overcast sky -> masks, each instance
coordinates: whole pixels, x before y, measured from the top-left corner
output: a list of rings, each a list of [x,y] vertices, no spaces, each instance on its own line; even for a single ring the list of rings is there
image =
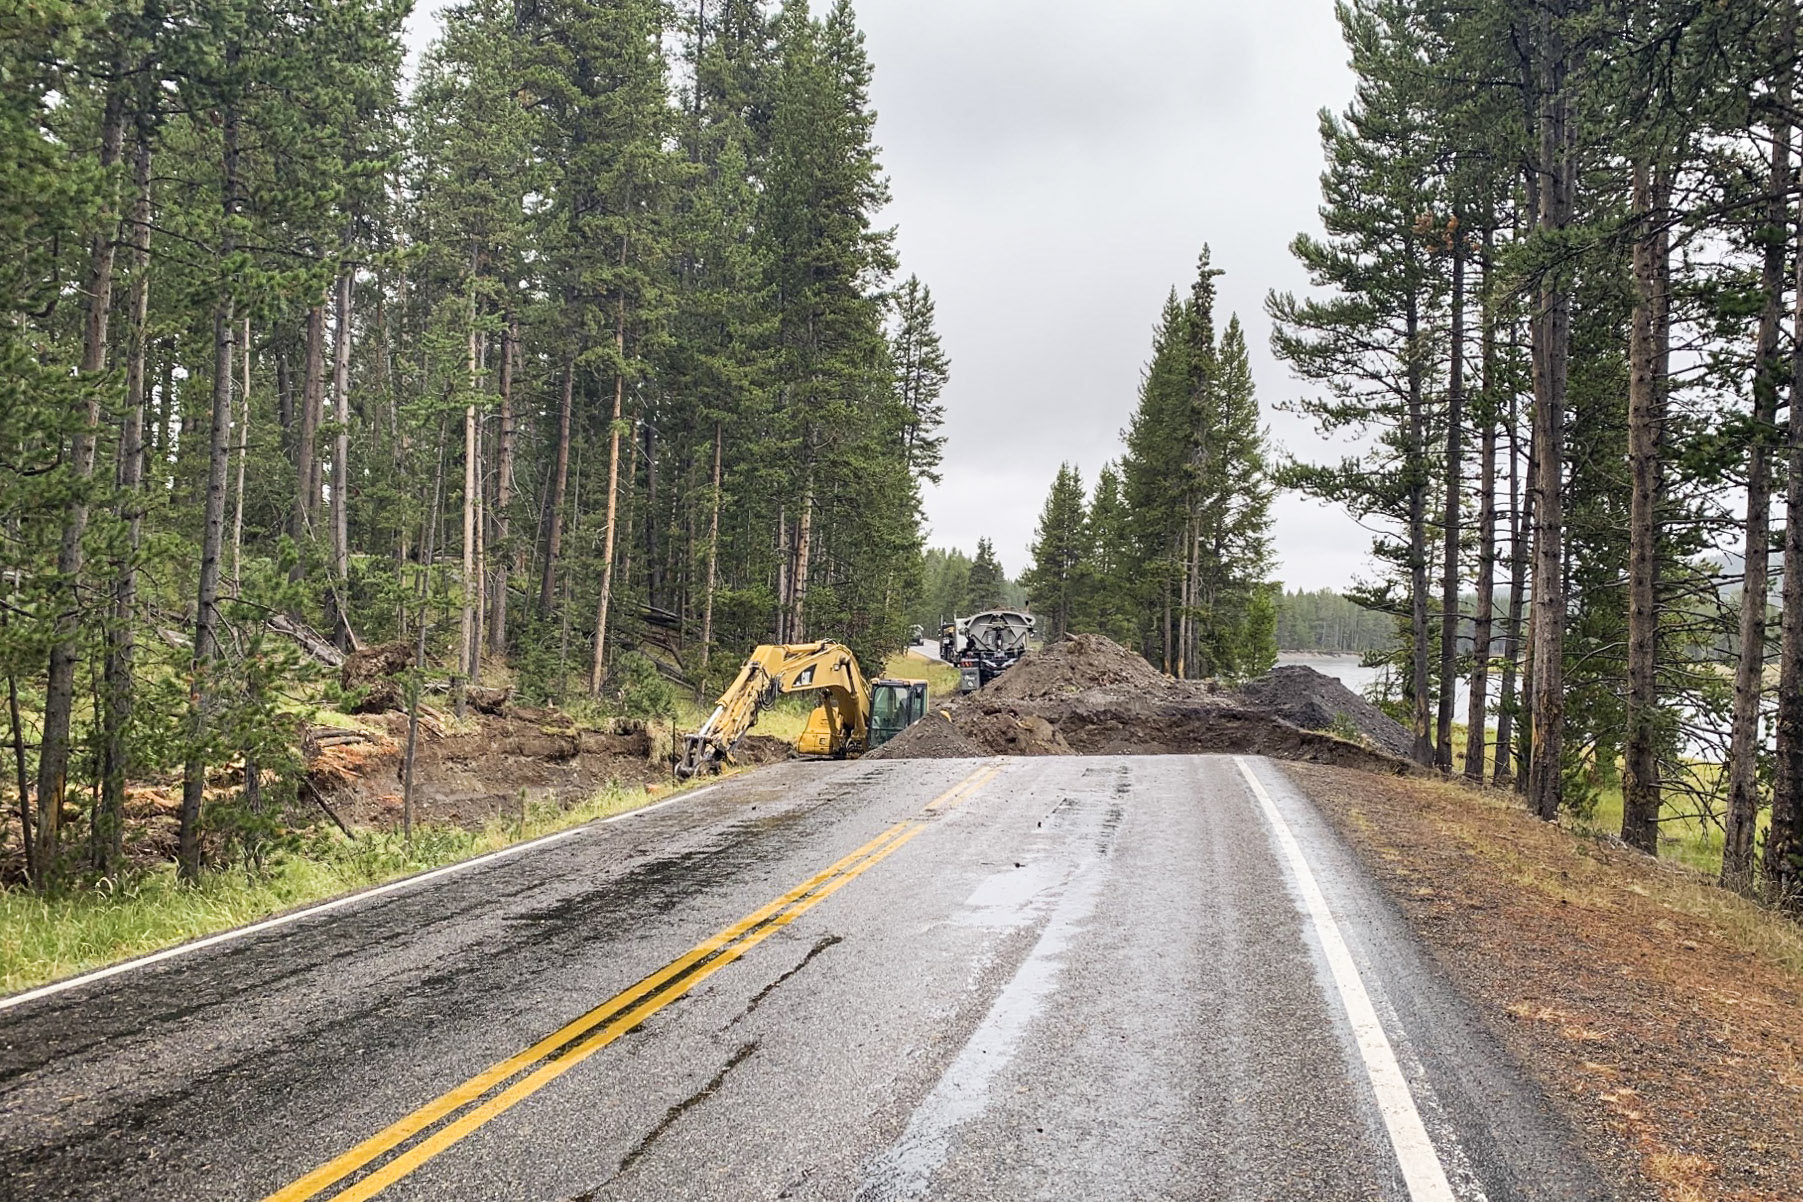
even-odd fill
[[[1225,311],[1237,311],[1246,327],[1256,381],[1275,443],[1308,458],[1338,457],[1303,421],[1275,409],[1300,388],[1269,352],[1266,291],[1307,286],[1286,248],[1297,231],[1318,229],[1318,110],[1345,106],[1353,85],[1329,0],[861,0],[857,6],[874,65],[878,134],[894,198],[884,220],[898,226],[902,271],[916,273],[933,289],[941,334],[952,361],[944,484],[926,492],[931,544],[973,549],[979,536],[991,537],[1010,576],[1025,568],[1037,514],[1060,461],[1075,462],[1089,484],[1104,461],[1117,457],[1163,299],[1173,285],[1187,290],[1202,243],[1211,244]],[[1289,587],[1341,587],[1362,571],[1370,539],[1344,515],[1295,496],[1276,503],[1278,575]],[[440,0],[422,0],[413,29],[416,44],[431,34]]]

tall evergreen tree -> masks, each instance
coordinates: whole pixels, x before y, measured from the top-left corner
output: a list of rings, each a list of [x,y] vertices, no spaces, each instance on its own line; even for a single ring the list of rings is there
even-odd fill
[[[1072,630],[1073,619],[1081,615],[1089,584],[1091,551],[1083,485],[1079,471],[1068,463],[1061,465],[1042,510],[1031,551],[1033,562],[1020,581],[1028,589],[1030,606],[1042,620],[1041,633],[1049,639],[1059,639]]]

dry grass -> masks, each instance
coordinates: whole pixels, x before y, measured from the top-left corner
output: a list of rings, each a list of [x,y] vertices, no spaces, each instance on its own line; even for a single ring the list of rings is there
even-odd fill
[[[1803,1026],[1803,929],[1768,910],[1718,889],[1694,869],[1649,860],[1610,840],[1539,823],[1505,795],[1426,780],[1384,778],[1309,765],[1285,765],[1374,868],[1426,944],[1606,1160],[1624,1166],[1672,1202],[1776,1202],[1798,1196],[1794,1183],[1803,1175],[1803,1071],[1798,1055]]]

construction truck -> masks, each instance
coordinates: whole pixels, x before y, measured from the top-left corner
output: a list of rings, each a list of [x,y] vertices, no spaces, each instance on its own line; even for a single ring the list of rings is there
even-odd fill
[[[925,715],[929,698],[926,681],[887,678],[868,683],[852,653],[845,646],[830,641],[803,645],[762,645],[753,651],[731,685],[719,696],[712,714],[699,731],[686,736],[676,775],[686,780],[705,770],[718,771],[767,707],[784,694],[817,693],[821,696],[795,748],[804,757],[851,758],[880,746]]]
[[[996,609],[953,620],[942,625],[940,651],[943,661],[960,669],[960,692],[969,692],[981,688],[1014,664],[1027,651],[1029,637],[1036,631],[1036,618],[1022,610]]]

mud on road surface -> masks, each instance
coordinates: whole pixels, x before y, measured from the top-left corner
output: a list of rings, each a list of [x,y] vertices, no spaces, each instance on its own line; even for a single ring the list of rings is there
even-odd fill
[[[1252,754],[1394,774],[1410,772],[1408,731],[1335,681],[1307,668],[1282,668],[1233,692],[1213,682],[1179,681],[1165,676],[1138,655],[1099,635],[1078,635],[1029,654],[983,689],[949,702],[873,754],[882,760],[1007,756],[1231,753]]]

